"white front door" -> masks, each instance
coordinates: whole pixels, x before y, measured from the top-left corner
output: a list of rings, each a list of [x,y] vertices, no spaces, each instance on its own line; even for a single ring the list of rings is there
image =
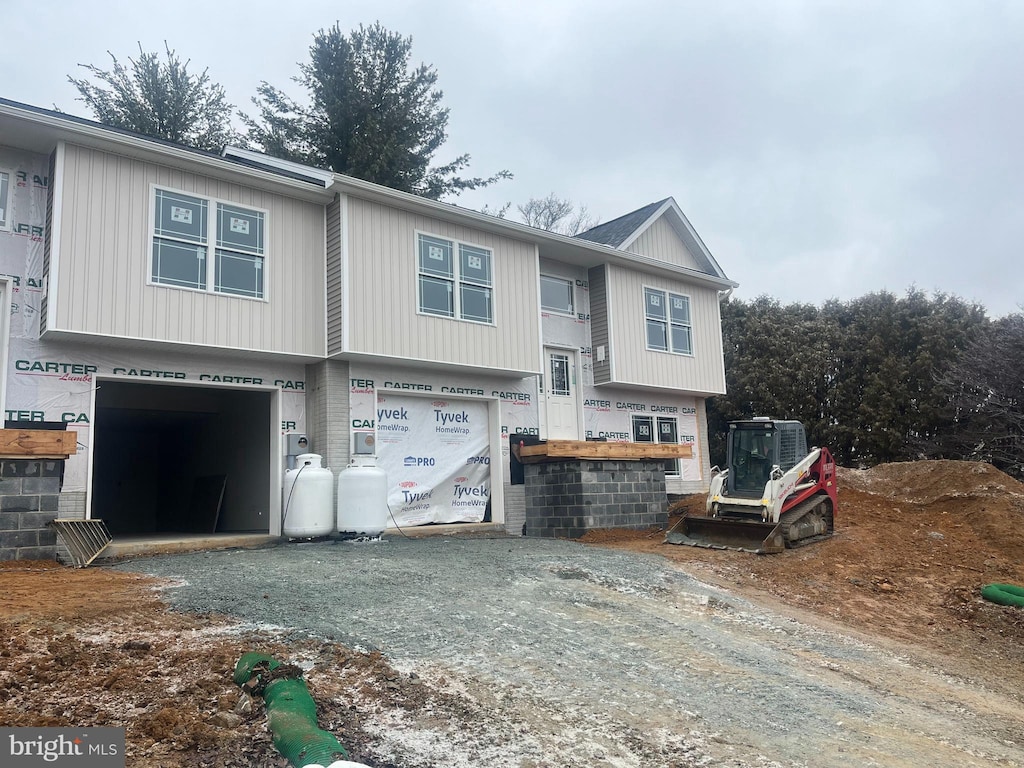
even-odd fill
[[[579,439],[576,375],[576,353],[572,350],[545,348],[545,376],[544,380],[546,404],[546,430],[548,439]]]

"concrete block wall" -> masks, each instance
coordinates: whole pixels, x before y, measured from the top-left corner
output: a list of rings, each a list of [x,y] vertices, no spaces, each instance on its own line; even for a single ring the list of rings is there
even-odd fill
[[[667,499],[663,462],[655,460],[645,461],[611,461],[574,460],[526,465],[525,499],[526,515],[524,535],[529,536],[577,538],[593,528],[626,528],[641,529],[667,523]]]
[[[46,524],[58,516],[63,466],[63,460],[3,459],[0,463],[0,560],[33,559],[56,559],[56,533]]]

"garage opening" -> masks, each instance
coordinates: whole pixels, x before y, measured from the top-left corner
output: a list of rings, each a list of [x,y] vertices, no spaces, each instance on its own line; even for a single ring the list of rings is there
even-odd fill
[[[280,462],[274,463],[271,450],[273,392],[267,391],[100,380],[97,390],[93,427],[94,433],[91,517],[103,519],[113,536],[156,534],[268,533],[270,526],[270,478]]]

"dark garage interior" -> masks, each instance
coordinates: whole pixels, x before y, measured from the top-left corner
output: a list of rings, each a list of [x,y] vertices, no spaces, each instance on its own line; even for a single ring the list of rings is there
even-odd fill
[[[104,520],[112,535],[269,532],[270,498],[272,393],[267,391],[100,380],[96,395],[91,516]]]

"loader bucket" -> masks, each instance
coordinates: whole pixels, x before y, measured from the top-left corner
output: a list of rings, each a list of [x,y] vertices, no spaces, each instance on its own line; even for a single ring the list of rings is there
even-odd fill
[[[762,522],[686,515],[667,533],[665,543],[704,547],[718,549],[729,549],[746,551],[761,554],[779,553],[785,550],[784,534],[779,524]]]

